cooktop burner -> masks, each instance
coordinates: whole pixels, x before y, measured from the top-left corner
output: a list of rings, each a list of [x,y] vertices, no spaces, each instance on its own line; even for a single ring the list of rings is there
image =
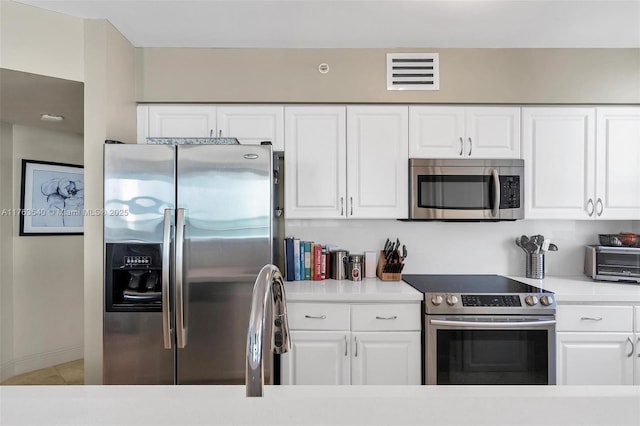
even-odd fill
[[[491,293],[552,293],[541,288],[532,286],[500,275],[421,275],[403,275],[403,280],[416,289],[424,293],[438,292],[451,293],[466,293],[470,294]]]

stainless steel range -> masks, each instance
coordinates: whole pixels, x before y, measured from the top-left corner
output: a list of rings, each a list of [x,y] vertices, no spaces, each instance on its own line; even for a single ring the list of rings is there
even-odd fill
[[[403,280],[424,294],[423,309],[425,316],[423,330],[423,384],[556,384],[555,344],[556,322],[555,318],[556,306],[554,293],[499,275],[404,275]]]

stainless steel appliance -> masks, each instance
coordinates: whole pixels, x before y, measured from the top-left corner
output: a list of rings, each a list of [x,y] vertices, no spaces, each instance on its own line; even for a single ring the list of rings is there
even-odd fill
[[[590,246],[586,246],[585,254],[584,273],[590,278],[597,280],[625,282],[640,283],[640,247],[623,247],[601,246]]]
[[[472,221],[485,220],[515,220],[524,218],[524,160],[517,159],[409,159],[409,220],[468,220]]]
[[[104,207],[105,271],[104,358],[103,379],[106,384],[243,384],[245,377],[245,354],[252,290],[257,275],[265,264],[274,263],[274,253],[280,245],[272,243],[278,232],[274,219],[274,160],[270,146],[215,145],[165,145],[107,144],[104,148]],[[270,367],[265,370],[267,383],[272,376]]]
[[[556,328],[554,295],[549,291],[498,275],[404,275],[403,280],[424,294],[423,308],[425,314],[423,332],[424,384],[505,384],[547,385],[556,383]]]

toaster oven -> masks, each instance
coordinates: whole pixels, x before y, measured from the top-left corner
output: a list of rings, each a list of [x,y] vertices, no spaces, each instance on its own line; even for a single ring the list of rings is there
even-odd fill
[[[596,280],[627,282],[640,283],[640,247],[589,246],[586,246],[584,269],[584,274]]]

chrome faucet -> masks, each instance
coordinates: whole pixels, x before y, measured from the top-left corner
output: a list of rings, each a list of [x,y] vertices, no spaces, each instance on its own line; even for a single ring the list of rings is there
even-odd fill
[[[247,335],[246,368],[246,397],[263,396],[264,375],[263,362],[263,350],[265,335],[265,318],[267,311],[267,303],[271,298],[271,308],[272,318],[267,326],[271,331],[271,343],[274,353],[281,354],[289,351],[290,345],[285,292],[282,276],[277,266],[268,264],[262,268],[257,277],[254,285],[251,306],[249,325]]]

